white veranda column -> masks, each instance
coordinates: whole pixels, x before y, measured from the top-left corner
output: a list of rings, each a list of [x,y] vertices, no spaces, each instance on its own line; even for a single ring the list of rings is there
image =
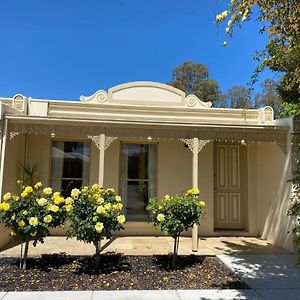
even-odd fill
[[[100,187],[103,187],[104,183],[104,164],[105,146],[105,134],[100,134],[99,145],[99,158],[98,183]]]
[[[193,149],[192,147],[193,153],[193,162],[192,171],[193,175],[192,180],[193,188],[198,188],[198,164],[199,144],[199,139],[197,138],[193,138]],[[198,251],[198,225],[196,224],[194,224],[192,231],[192,251]]]
[[[6,150],[7,136],[7,129],[8,125],[7,122],[9,122],[5,118],[3,131],[2,135],[1,148],[1,152],[0,169],[0,201],[1,203],[3,188],[4,170],[4,166]]]

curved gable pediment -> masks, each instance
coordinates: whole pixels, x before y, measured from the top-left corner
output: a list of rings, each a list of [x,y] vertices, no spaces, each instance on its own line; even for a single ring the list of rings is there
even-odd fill
[[[202,101],[193,95],[188,95],[186,98],[186,94],[182,91],[169,85],[155,82],[142,81],[138,82],[132,82],[119,85],[109,89],[107,94],[104,90],[100,90],[88,97],[83,96],[79,97],[82,102],[94,102],[111,104],[128,105],[153,106],[172,107],[188,107],[207,108],[211,107],[211,103]]]

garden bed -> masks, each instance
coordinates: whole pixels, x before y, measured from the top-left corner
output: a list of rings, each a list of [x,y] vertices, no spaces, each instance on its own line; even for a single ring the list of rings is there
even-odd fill
[[[0,258],[0,272],[1,276],[0,285],[0,291],[42,291],[65,290],[118,290],[151,289],[242,289],[247,287],[240,279],[228,270],[228,269],[218,258],[210,256],[178,256],[177,266],[174,270],[170,269],[170,263],[171,257],[166,255],[148,256],[125,256],[113,254],[105,254],[101,255],[101,267],[99,271],[95,269],[95,261],[94,257],[75,256],[69,256],[62,254],[56,254],[52,255],[44,255],[40,258],[28,258],[28,270],[19,270],[18,259],[14,258]]]

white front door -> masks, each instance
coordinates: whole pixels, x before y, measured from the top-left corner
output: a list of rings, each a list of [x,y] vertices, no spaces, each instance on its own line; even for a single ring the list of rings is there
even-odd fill
[[[215,143],[214,148],[214,227],[216,230],[233,229],[238,229],[242,230],[245,229],[246,203],[246,190],[245,186],[246,180],[246,147],[239,144],[229,143]]]

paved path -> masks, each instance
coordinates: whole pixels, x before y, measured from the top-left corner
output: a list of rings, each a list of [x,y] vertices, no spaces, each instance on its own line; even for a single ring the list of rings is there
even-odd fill
[[[262,298],[259,299],[288,300],[300,299],[300,267],[295,266],[296,254],[250,254],[248,255],[218,255],[219,258],[235,273],[247,284],[251,287],[254,292]]]

